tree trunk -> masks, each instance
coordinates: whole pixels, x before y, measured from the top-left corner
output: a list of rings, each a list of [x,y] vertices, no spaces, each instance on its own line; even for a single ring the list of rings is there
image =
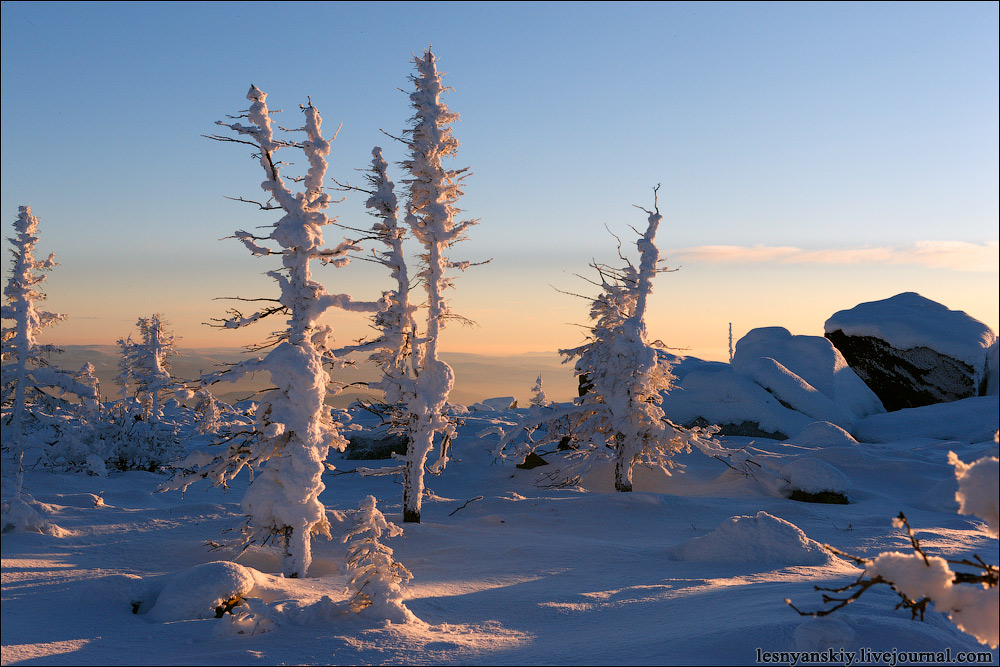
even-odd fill
[[[411,467],[411,462],[407,461],[404,470],[403,497],[403,519],[405,523],[420,523],[420,502],[419,491],[415,495],[413,487],[415,480],[412,479]]]
[[[633,490],[632,479],[632,464],[631,457],[626,456],[626,451],[624,439],[620,433],[615,436],[616,451],[615,460],[615,490],[619,492],[630,492]]]

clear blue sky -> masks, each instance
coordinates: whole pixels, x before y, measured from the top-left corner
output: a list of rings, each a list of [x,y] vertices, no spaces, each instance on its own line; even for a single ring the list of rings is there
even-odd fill
[[[823,320],[837,310],[911,289],[998,327],[998,3],[472,4],[447,3],[2,3],[2,223],[13,223],[19,204],[30,204],[42,221],[40,249],[61,261],[48,281],[49,306],[72,316],[49,336],[56,343],[109,343],[129,331],[137,316],[163,311],[190,345],[247,343],[199,325],[225,308],[213,296],[273,294],[262,272],[272,267],[221,236],[274,218],[224,199],[222,195],[257,197],[261,175],[245,149],[202,139],[224,115],[244,108],[250,82],[268,92],[272,107],[288,109],[284,124],[298,126],[297,107],[310,94],[330,130],[343,123],[331,161],[331,176],[356,183],[375,143],[397,161],[404,152],[379,130],[399,134],[410,115],[406,97],[411,54],[432,45],[453,91],[446,100],[463,118],[454,131],[462,145],[455,165],[472,167],[461,207],[481,221],[455,255],[495,261],[459,279],[454,307],[480,323],[478,330],[448,330],[444,346],[467,351],[518,352],[576,345],[581,334],[566,322],[586,323],[586,304],[554,290],[591,291],[573,272],[586,274],[589,260],[613,261],[616,245],[604,226],[627,239],[644,218],[631,204],[651,205],[651,187],[662,182],[660,248],[681,271],[659,277],[650,328],[656,338],[719,358],[729,321],[738,335],[755,326],[782,325],[798,333],[822,334]],[[332,290],[372,296],[388,282],[365,266],[316,270]],[[361,196],[351,195],[336,210],[345,224],[368,225]],[[343,327],[346,338],[362,325]]]

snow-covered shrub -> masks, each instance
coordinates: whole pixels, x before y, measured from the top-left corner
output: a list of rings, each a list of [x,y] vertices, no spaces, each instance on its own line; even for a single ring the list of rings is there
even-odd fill
[[[408,622],[418,620],[403,603],[405,584],[413,577],[408,569],[393,559],[393,550],[381,543],[383,535],[387,538],[403,535],[402,529],[387,520],[377,508],[375,498],[370,495],[362,500],[357,511],[358,515],[354,526],[342,539],[349,544],[343,570],[354,593],[351,603],[352,610],[387,619],[394,622]]]
[[[195,394],[196,400],[195,410],[199,415],[197,427],[198,434],[212,434],[218,432],[221,427],[219,405],[217,400],[208,388],[202,388]]]
[[[531,391],[532,393],[529,403],[529,408],[537,412],[541,408],[549,406],[552,402],[548,400],[544,392],[542,377],[539,375],[536,380],[536,382]]]
[[[266,356],[240,362],[223,371],[202,377],[202,382],[233,381],[253,372],[267,371],[274,386],[255,412],[256,424],[229,437],[219,454],[196,453],[181,465],[191,471],[178,476],[163,488],[183,488],[201,477],[223,487],[245,467],[258,468],[241,504],[249,522],[245,535],[247,540],[278,541],[284,552],[282,568],[286,576],[305,576],[311,562],[311,539],[316,533],[330,538],[329,524],[319,496],[325,487],[321,479],[330,448],[343,450],[347,443],[341,432],[343,424],[325,405],[330,378],[325,366],[341,364],[336,352],[326,345],[333,328],[319,320],[331,308],[370,313],[382,309],[383,303],[356,302],[347,294],[330,294],[311,274],[312,260],[341,267],[349,262],[348,252],[359,249],[353,241],[345,241],[332,248],[324,248],[323,227],[333,222],[326,212],[331,199],[324,186],[330,143],[322,136],[320,112],[310,103],[301,107],[305,120],[303,141],[276,138],[265,93],[252,85],[247,96],[251,107],[232,122],[218,122],[238,136],[215,135],[212,139],[252,146],[266,175],[261,187],[268,193],[269,201],[258,205],[265,210],[280,210],[283,214],[266,235],[239,230],[234,235],[256,257],[278,255],[283,266],[267,273],[281,288],[276,298],[241,299],[268,305],[247,316],[233,308],[218,324],[227,329],[246,327],[272,315],[284,315],[288,324],[255,350],[269,350]],[[280,171],[288,162],[279,160],[275,153],[288,147],[302,150],[308,164],[304,177],[286,179]],[[293,191],[293,183],[302,183],[302,191]]]
[[[831,608],[809,613],[800,611],[789,600],[785,601],[802,615],[825,616],[853,602],[872,586],[885,584],[898,594],[901,600],[897,607],[909,609],[914,617],[923,618],[929,604],[948,616],[957,627],[993,649],[1000,643],[1000,590],[997,566],[987,564],[976,555],[973,560],[951,560],[926,554],[902,513],[893,522],[895,527],[907,529],[913,552],[883,552],[872,558],[850,556],[828,546],[833,553],[849,558],[863,568],[864,572],[855,582],[837,589],[815,587],[819,590],[840,594],[854,591],[848,597],[833,597],[824,593],[824,603],[835,603]],[[978,516],[986,522],[986,531],[996,539],[998,533],[998,496],[1000,492],[1000,459],[994,456],[985,457],[966,465],[951,451],[948,460],[954,467],[959,486],[955,496],[960,505],[959,514]]]

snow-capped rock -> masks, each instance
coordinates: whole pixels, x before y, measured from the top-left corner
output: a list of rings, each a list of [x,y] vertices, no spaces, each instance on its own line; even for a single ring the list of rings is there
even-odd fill
[[[916,293],[907,292],[879,301],[869,302],[835,313],[825,324],[825,335],[843,355],[854,370],[876,394],[889,411],[953,401],[985,394],[987,389],[987,351],[995,344],[996,334],[986,325],[961,311],[953,311]]]

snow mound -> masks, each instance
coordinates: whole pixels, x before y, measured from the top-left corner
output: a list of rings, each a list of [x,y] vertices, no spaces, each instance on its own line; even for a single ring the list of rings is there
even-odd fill
[[[795,648],[800,651],[821,652],[830,649],[840,649],[857,646],[858,636],[852,627],[842,618],[828,617],[819,617],[804,622],[795,629],[794,634]]]
[[[863,303],[850,309],[837,312],[825,322],[824,331],[829,333],[839,330],[849,336],[868,336],[880,339],[901,350],[925,347],[964,362],[975,369],[982,368],[986,351],[996,340],[996,334],[986,325],[962,311],[953,311],[914,292],[905,292],[883,300]]]
[[[28,502],[24,498],[15,497],[3,503],[1,524],[3,534],[14,532],[33,532],[58,537],[64,537],[68,532],[48,521]]]
[[[886,411],[877,396],[848,365],[846,360],[830,341],[823,337],[796,335],[781,327],[764,327],[752,330],[737,343],[732,364],[733,371],[752,379],[772,393],[785,404],[816,419],[830,421],[849,428],[856,419]]]
[[[747,422],[755,423],[763,431],[788,435],[797,433],[813,419],[782,405],[776,398],[750,379],[727,371],[709,373],[696,371],[688,374],[681,385],[664,396],[663,409],[674,423],[688,424],[701,417],[711,424],[732,424],[737,425]]]
[[[828,562],[829,557],[820,544],[809,538],[796,525],[760,510],[755,516],[734,516],[725,521],[707,535],[691,539],[674,548],[672,554],[679,560],[694,562],[720,562],[777,563],[784,565],[819,565]]]
[[[216,617],[216,609],[234,597],[247,597],[257,584],[252,570],[230,561],[215,561],[196,566],[176,574],[159,595],[154,606],[146,615],[150,620],[158,622],[211,618]]]
[[[470,409],[474,411],[500,411],[498,412],[506,411],[516,406],[517,400],[512,396],[500,397],[488,398],[478,403],[473,404]]]
[[[891,413],[872,415],[859,422],[851,431],[859,441],[870,443],[886,443],[915,438],[930,438],[975,443],[991,440],[1000,426],[1000,403],[997,396],[967,398],[955,401],[899,410]]]
[[[803,446],[812,447],[856,446],[858,442],[845,430],[835,424],[825,421],[816,421],[805,426],[794,439],[794,444]]]
[[[849,481],[845,474],[832,465],[821,460],[810,458],[799,458],[785,465],[782,469],[782,476],[788,481],[790,489],[797,490],[812,494],[828,492],[846,495],[849,487]]]

